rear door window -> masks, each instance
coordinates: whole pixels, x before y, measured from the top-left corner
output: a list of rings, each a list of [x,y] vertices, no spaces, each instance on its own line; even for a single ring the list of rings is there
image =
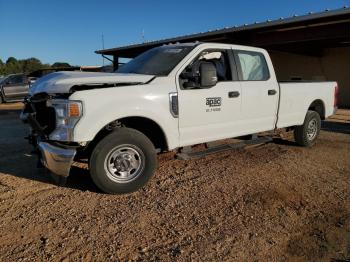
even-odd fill
[[[261,81],[268,80],[270,76],[267,64],[265,58],[263,54],[258,52],[242,51],[239,50],[235,51],[235,58],[239,65],[240,80],[243,81]]]

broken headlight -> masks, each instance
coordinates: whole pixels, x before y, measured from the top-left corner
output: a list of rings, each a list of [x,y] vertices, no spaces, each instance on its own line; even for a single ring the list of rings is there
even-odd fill
[[[49,140],[66,141],[73,141],[74,132],[74,128],[77,123],[82,115],[82,103],[83,102],[79,101],[55,99],[48,101],[48,106],[53,107],[56,113],[56,127],[54,131],[49,135]]]

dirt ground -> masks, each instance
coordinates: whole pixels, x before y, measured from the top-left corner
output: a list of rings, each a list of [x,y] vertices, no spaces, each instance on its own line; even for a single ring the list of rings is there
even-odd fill
[[[1,106],[0,116],[0,261],[74,260],[123,261],[131,260],[202,261],[350,261],[350,113],[347,119],[348,111],[343,111],[335,122],[325,122],[319,140],[314,148],[302,148],[287,140],[277,140],[265,145],[215,154],[204,158],[186,161],[175,160],[173,152],[159,156],[159,170],[144,189],[129,195],[108,195],[101,193],[93,184],[86,169],[73,168],[66,187],[55,186],[45,171],[36,169],[36,157],[31,154],[31,149],[23,138],[26,134],[26,128],[18,119],[18,106]]]

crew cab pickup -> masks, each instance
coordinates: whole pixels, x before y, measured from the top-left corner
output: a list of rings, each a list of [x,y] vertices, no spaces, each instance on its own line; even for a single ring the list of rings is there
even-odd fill
[[[188,153],[192,145],[227,140],[231,138],[246,138],[250,136],[260,142],[258,133],[285,128],[293,130],[296,142],[302,146],[312,146],[320,132],[321,120],[333,114],[337,101],[337,82],[278,82],[268,53],[263,49],[244,46],[213,43],[184,43],[166,45],[148,50],[121,67],[114,73],[60,72],[50,74],[39,79],[31,88],[21,118],[31,125],[30,142],[37,148],[43,165],[58,177],[67,178],[74,161],[84,161],[88,163],[91,176],[95,184],[103,191],[109,193],[125,193],[134,191],[143,186],[155,172],[157,164],[157,154],[176,149],[183,155],[192,156]],[[210,146],[207,152],[216,152]],[[218,151],[226,147],[222,145]]]
[[[28,94],[29,87],[30,81],[26,75],[24,74],[12,74],[0,79],[0,104],[4,102],[8,102],[23,101],[23,100]]]

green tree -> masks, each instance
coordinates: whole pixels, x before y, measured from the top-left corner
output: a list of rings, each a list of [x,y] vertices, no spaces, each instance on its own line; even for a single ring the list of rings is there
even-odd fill
[[[9,57],[6,62],[3,69],[3,74],[8,75],[8,74],[21,73],[22,71],[21,65],[17,59],[13,57]]]
[[[68,63],[62,62],[58,62],[54,63],[51,67],[49,64],[44,64],[38,59],[34,57],[19,60],[14,57],[10,57],[6,60],[5,64],[0,58],[0,75],[5,75],[17,73],[26,73],[26,74],[42,69],[48,69],[52,67],[58,68],[67,67],[71,67]]]
[[[26,60],[22,60],[18,61],[22,64],[22,72],[27,73],[28,73],[42,69],[44,67],[40,60],[36,58],[32,57],[33,58],[24,59]]]
[[[16,58],[12,57],[9,57],[6,62],[7,66],[9,64],[14,64],[18,62]]]
[[[57,68],[66,67],[70,67],[72,66],[68,63],[64,62],[54,62],[56,63],[52,64],[52,67]]]
[[[2,60],[0,58],[0,76],[4,75],[4,64]]]

